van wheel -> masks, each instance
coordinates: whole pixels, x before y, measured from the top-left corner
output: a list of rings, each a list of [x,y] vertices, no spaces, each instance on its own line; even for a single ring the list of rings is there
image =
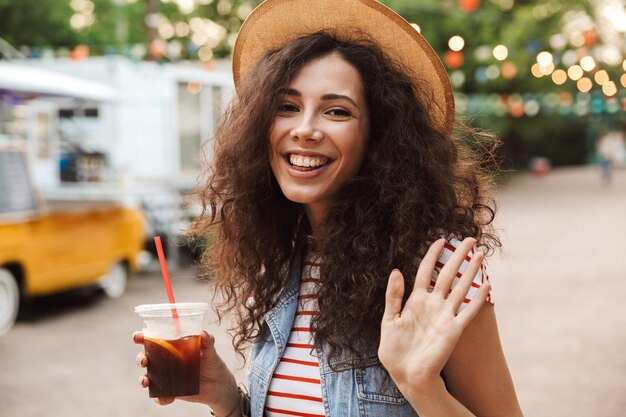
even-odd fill
[[[20,300],[20,292],[15,278],[9,270],[0,267],[0,335],[8,332],[15,322],[19,308]]]
[[[100,281],[100,285],[106,296],[113,298],[120,298],[125,292],[128,279],[128,271],[125,264],[122,262],[118,262],[112,266],[108,274],[103,277]]]

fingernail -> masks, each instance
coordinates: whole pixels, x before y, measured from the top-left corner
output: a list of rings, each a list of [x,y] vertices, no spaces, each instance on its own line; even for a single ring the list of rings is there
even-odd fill
[[[141,387],[145,387],[147,382],[147,378],[146,377],[142,377],[140,380],[140,385]]]
[[[146,366],[146,359],[144,356],[140,361],[140,363],[142,366]]]

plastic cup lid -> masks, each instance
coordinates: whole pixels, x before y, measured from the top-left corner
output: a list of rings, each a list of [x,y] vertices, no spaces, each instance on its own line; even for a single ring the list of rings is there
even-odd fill
[[[143,313],[162,312],[171,311],[173,307],[179,312],[194,310],[208,310],[208,304],[201,302],[196,302],[194,303],[173,303],[151,304],[145,304],[136,306],[134,311],[139,314]]]

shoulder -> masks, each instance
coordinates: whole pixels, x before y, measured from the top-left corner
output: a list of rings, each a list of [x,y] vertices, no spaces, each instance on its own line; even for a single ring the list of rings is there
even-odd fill
[[[461,240],[455,236],[442,236],[447,240],[439,257],[432,275],[430,286],[432,290],[440,273],[457,249],[461,244]],[[483,261],[480,268],[473,278],[471,286],[459,311],[463,309],[468,302],[473,298],[481,286],[489,280],[485,259]],[[456,273],[452,286],[453,287],[457,284],[467,268],[472,258],[478,250],[475,246],[467,255]],[[493,304],[493,298],[491,290],[487,300]],[[418,263],[421,262],[423,254],[417,256]]]

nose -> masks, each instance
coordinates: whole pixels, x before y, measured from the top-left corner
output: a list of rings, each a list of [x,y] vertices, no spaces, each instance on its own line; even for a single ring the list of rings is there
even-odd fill
[[[322,131],[318,128],[314,117],[311,115],[302,114],[304,115],[298,119],[298,123],[294,126],[291,132],[291,136],[295,139],[306,141],[318,141],[322,139],[323,135]]]

